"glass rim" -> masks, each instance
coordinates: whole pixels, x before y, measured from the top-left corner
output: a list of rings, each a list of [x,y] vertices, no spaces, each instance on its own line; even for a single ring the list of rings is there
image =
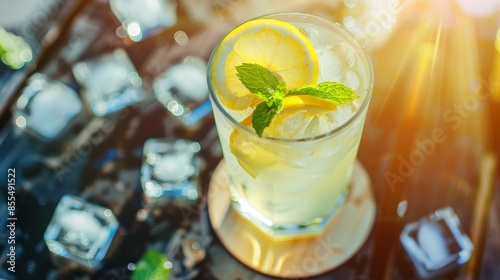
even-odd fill
[[[366,50],[356,38],[344,27],[338,23],[318,16],[304,13],[294,12],[282,12],[280,13],[273,13],[260,16],[249,19],[231,29],[228,33],[248,22],[262,18],[270,18],[278,16],[301,16],[320,21],[343,33],[355,47],[361,50],[362,57],[365,61],[369,75],[370,82],[366,94],[365,98],[357,111],[345,122],[341,125],[325,133],[310,137],[296,138],[279,138],[262,135],[261,139],[284,142],[303,142],[317,140],[329,137],[340,133],[353,123],[364,111],[368,105],[372,95],[374,80],[373,66],[370,58]],[[243,125],[231,116],[219,99],[215,92],[212,79],[213,59],[222,42],[227,35],[220,40],[213,50],[208,61],[207,76],[209,95],[210,98],[226,119],[227,119],[234,125],[244,131],[258,137],[258,136],[253,129]]]

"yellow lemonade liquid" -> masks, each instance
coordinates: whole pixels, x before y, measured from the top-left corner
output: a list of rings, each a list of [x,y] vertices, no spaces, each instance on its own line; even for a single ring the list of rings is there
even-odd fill
[[[328,81],[340,82],[352,88],[359,97],[345,106],[339,106],[334,110],[328,110],[307,102],[290,100],[291,105],[285,108],[264,131],[263,137],[259,137],[245,120],[254,108],[241,106],[225,106],[216,92],[226,90],[214,88],[213,78],[214,64],[212,55],[209,73],[209,81],[216,124],[230,179],[230,188],[234,208],[257,225],[272,230],[290,230],[300,234],[300,230],[309,226],[320,224],[333,215],[335,209],[346,194],[352,175],[372,87],[372,74],[371,63],[360,45],[340,26],[316,17],[299,14],[276,14],[268,17],[286,22],[294,26],[309,40],[318,58],[319,72],[317,83]]]

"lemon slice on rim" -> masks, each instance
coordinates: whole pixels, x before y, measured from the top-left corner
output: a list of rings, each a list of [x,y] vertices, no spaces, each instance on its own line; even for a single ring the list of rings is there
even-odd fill
[[[313,84],[317,82],[319,71],[319,65],[316,53],[312,45],[305,36],[294,26],[285,22],[273,19],[256,19],[242,24],[229,33],[221,43],[214,54],[212,62],[212,79],[214,90],[223,105],[231,109],[240,110],[254,107],[261,100],[247,90],[236,75],[236,67],[244,63],[250,63],[259,64],[275,74],[279,80],[285,81],[288,89],[294,89],[306,84]]]

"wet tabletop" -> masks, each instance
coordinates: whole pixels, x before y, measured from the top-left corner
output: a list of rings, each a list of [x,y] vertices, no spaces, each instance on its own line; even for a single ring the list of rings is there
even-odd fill
[[[499,279],[500,271],[496,263],[500,257],[500,193],[497,158],[500,147],[499,124],[500,94],[500,7],[494,0],[472,5],[467,1],[355,1],[295,1],[285,4],[276,0],[258,1],[163,1],[151,11],[141,3],[134,9],[125,8],[117,1],[94,0],[68,3],[36,4],[42,7],[34,20],[4,26],[6,30],[23,38],[32,50],[21,68],[0,64],[0,132],[1,170],[15,169],[16,267],[24,269],[9,273],[7,258],[2,256],[1,279],[19,279],[129,279],[149,251],[148,258],[162,261],[171,272],[171,279],[274,279],[254,271],[237,260],[226,250],[212,230],[207,214],[207,191],[214,169],[223,157],[205,89],[204,68],[212,50],[226,33],[245,20],[271,12],[296,11],[314,14],[343,24],[364,46],[372,59],[374,74],[374,87],[358,156],[370,176],[377,211],[374,225],[361,249],[342,266],[312,279],[422,279],[401,240],[401,233],[420,238],[406,226],[442,225],[429,217],[439,209],[451,207],[474,247],[468,263],[445,268],[429,275],[435,279]],[[80,257],[69,262],[54,257],[54,247],[71,243],[72,232],[83,232],[88,240],[71,251]],[[165,181],[160,174],[173,176],[189,185],[173,185],[169,196],[181,198],[181,202],[151,199],[158,191],[153,187]],[[3,226],[0,247],[5,257],[10,250],[7,243],[10,228]],[[105,257],[96,254],[94,260],[102,263],[99,267],[85,260],[93,247],[105,251]],[[8,185],[2,191],[2,226],[9,214],[7,205]],[[79,221],[87,227],[73,229],[69,220]],[[58,90],[45,95],[38,93],[44,87]],[[101,232],[110,236],[106,241],[92,234]],[[29,94],[22,94],[28,85],[38,88]],[[147,25],[148,19],[157,17],[156,25]],[[9,175],[2,170],[1,180],[7,181]],[[455,251],[459,243],[449,241]]]

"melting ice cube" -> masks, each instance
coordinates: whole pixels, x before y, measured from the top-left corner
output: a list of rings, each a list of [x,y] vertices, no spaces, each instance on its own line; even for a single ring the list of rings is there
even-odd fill
[[[50,80],[42,74],[36,73],[29,79],[27,84],[17,102],[14,114],[14,119],[18,127],[28,129],[41,139],[48,140],[53,140],[61,136],[74,122],[83,110],[83,104],[74,90],[59,82]]]
[[[111,114],[121,110],[128,106],[135,104],[141,101],[143,96],[142,85],[142,80],[139,76],[125,50],[121,49],[117,49],[112,53],[96,58],[76,64],[73,68],[73,72],[76,79],[84,88],[83,95],[89,104],[93,112],[97,116],[103,116]]]
[[[175,1],[165,0],[110,0],[110,5],[113,12],[120,21],[123,27],[131,39],[136,42],[141,40],[148,36],[150,33],[161,28],[173,26],[177,22],[176,5]]]
[[[354,51],[345,44],[341,43],[332,46],[328,46],[320,49],[316,51],[318,56],[319,64],[320,75],[319,82],[328,81],[332,81],[341,82],[346,71],[352,68],[355,64],[356,60]]]
[[[420,276],[424,278],[434,277],[439,274],[468,261],[471,255],[473,248],[471,241],[461,228],[458,217],[451,208],[449,207],[438,210],[428,217],[424,218],[417,222],[407,224],[403,230],[400,237],[403,246],[411,258]]]
[[[48,247],[52,254],[56,264],[63,264],[68,263],[82,267],[89,270],[93,270],[101,266],[108,252],[119,225],[111,210],[98,205],[93,204],[75,196],[65,195],[60,201],[44,234],[44,239]]]
[[[179,139],[175,140],[159,139],[150,139],[145,142],[143,153],[143,161],[141,169],[141,181],[145,194],[151,198],[163,197],[181,200],[197,200],[199,193],[198,194],[199,185],[198,178],[200,171],[201,160],[199,154],[201,148],[199,143],[191,141]]]
[[[351,89],[356,90],[360,87],[361,79],[359,73],[356,71],[351,70],[347,72],[346,73],[346,80],[345,84],[351,88]]]
[[[188,56],[181,62],[171,67],[157,77],[153,82],[153,87],[156,99],[171,113],[184,124],[188,126],[193,125],[197,123],[212,111],[208,97],[208,86],[206,80],[206,75],[207,67],[206,62],[202,59]]]

